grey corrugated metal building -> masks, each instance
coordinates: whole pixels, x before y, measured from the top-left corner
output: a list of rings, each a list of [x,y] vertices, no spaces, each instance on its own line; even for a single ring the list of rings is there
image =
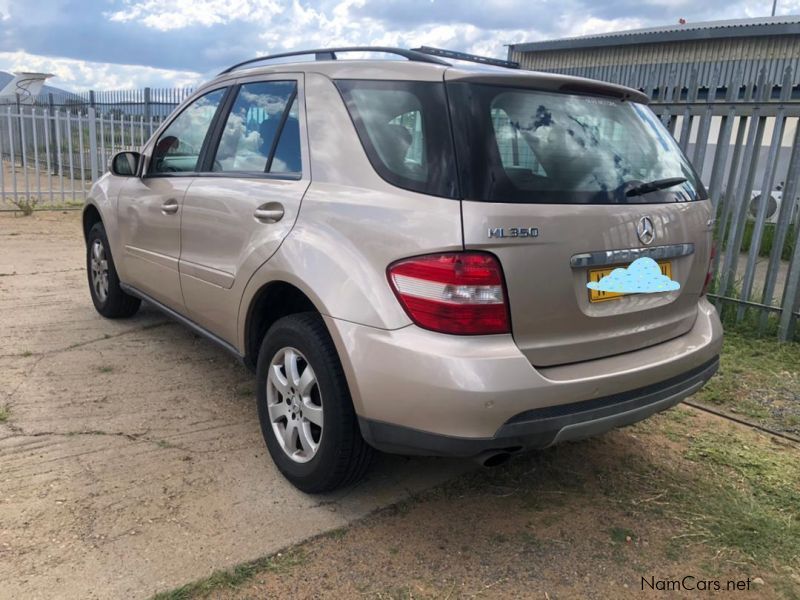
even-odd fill
[[[509,60],[519,62],[522,68],[576,75],[618,83],[645,90],[674,82],[685,85],[690,82],[692,71],[697,70],[697,85],[703,87],[726,86],[736,80],[738,71],[742,71],[742,84],[754,83],[762,66],[767,68],[767,81],[780,81],[785,68],[790,65],[794,74],[793,86],[800,83],[800,15],[739,20],[729,20],[667,26],[511,45],[508,54]]]

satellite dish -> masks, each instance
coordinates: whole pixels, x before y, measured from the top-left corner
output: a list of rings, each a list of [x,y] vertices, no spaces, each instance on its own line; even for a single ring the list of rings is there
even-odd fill
[[[33,104],[36,98],[40,93],[46,79],[54,76],[52,74],[40,73],[21,72],[15,74],[15,76],[0,92],[0,102],[12,102],[16,103],[18,99],[21,104]]]

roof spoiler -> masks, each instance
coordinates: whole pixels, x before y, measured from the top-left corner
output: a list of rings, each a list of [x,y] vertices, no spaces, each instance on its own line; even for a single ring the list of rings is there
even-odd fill
[[[445,77],[449,81],[465,81],[493,85],[497,85],[581,95],[605,97],[645,104],[650,102],[649,97],[641,91],[620,85],[591,79],[547,72],[520,70],[502,70],[475,72],[455,68],[447,71]]]

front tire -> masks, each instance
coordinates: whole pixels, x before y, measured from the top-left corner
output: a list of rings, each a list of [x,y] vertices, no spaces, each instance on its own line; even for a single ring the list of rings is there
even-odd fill
[[[127,294],[122,290],[116,270],[103,224],[99,222],[92,226],[87,237],[87,276],[93,303],[98,313],[107,318],[114,319],[132,317],[138,310],[141,303],[140,299]]]
[[[334,345],[321,317],[314,313],[302,313],[281,318],[268,331],[261,345],[257,366],[257,406],[262,433],[273,461],[284,476],[300,490],[309,493],[327,492],[355,482],[364,476],[374,452],[361,436],[346,380]]]

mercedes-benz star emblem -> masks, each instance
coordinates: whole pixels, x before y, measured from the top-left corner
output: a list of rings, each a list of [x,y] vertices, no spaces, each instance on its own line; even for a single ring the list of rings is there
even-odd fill
[[[645,245],[651,244],[655,239],[655,227],[650,217],[645,216],[640,219],[637,225],[637,234],[640,241]]]

